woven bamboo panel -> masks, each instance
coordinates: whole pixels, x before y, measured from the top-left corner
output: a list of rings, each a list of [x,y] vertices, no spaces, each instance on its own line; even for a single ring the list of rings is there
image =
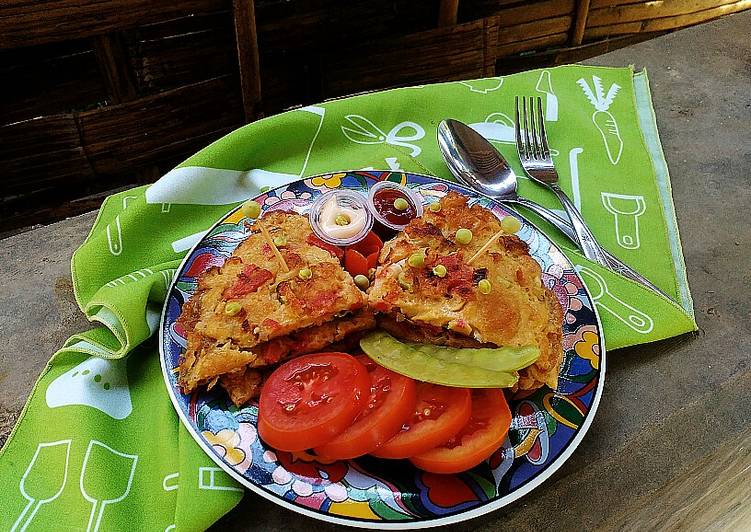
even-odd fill
[[[242,124],[286,108],[353,93],[389,87],[503,74],[530,68],[572,62],[687,26],[751,7],[751,0],[405,0],[181,0],[6,0],[0,3],[0,158],[4,170],[0,185],[0,231],[55,219],[94,208],[109,190],[152,181],[186,156]]]

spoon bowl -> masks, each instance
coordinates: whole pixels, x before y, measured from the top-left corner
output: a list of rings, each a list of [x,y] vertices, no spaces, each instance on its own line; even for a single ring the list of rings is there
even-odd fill
[[[507,201],[514,201],[518,197],[516,192],[517,178],[514,172],[493,146],[482,136],[464,123],[451,119],[445,119],[438,125],[438,144],[447,165],[452,174],[460,181],[488,196]]]

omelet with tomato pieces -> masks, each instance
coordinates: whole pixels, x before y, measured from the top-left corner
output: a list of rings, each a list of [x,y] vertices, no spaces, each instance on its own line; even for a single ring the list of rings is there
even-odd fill
[[[503,233],[500,222],[490,211],[477,205],[468,206],[466,196],[451,191],[439,201],[440,211],[426,210],[422,217],[413,219],[400,234],[385,244],[381,252],[374,280],[368,292],[368,303],[377,314],[377,324],[397,338],[409,341],[458,347],[538,345],[541,355],[535,363],[519,372],[518,388],[523,390],[536,389],[546,384],[555,390],[563,356],[562,339],[562,309],[555,295],[542,284],[540,266],[529,254],[527,245],[515,235]],[[464,243],[457,241],[458,229],[471,230],[471,241]]]
[[[262,376],[254,369],[264,368],[296,355],[313,352],[344,341],[351,335],[375,327],[373,314],[366,309],[366,295],[356,287],[352,278],[341,266],[338,255],[342,251],[319,240],[314,234],[307,217],[295,213],[273,212],[265,215],[250,226],[250,234],[221,267],[212,267],[198,277],[198,289],[185,304],[178,322],[187,333],[187,347],[179,366],[179,383],[184,393],[189,393],[202,385],[220,383],[239,405],[257,394]]]

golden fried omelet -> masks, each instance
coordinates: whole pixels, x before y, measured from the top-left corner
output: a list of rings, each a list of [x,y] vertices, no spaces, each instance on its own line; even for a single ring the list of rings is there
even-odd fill
[[[201,384],[214,383],[220,375],[233,374],[219,383],[234,390],[253,388],[247,384],[258,380],[253,373],[239,373],[242,369],[268,366],[288,357],[319,350],[332,343],[340,341],[348,334],[372,328],[375,324],[372,314],[363,309],[367,297],[355,285],[351,276],[342,268],[333,248],[317,239],[313,233],[307,218],[296,213],[272,212],[256,221],[250,228],[251,234],[222,266],[209,269],[198,278],[198,290],[183,307],[179,322],[187,332],[187,348],[179,367],[179,384],[186,394]],[[300,275],[300,270],[309,270],[310,275]],[[267,236],[263,235],[261,228],[266,228]],[[281,245],[272,245],[275,238]]]
[[[562,310],[556,296],[541,283],[541,266],[529,255],[527,245],[514,235],[502,234],[469,263],[470,259],[501,231],[500,221],[489,211],[477,205],[468,206],[466,197],[452,191],[440,200],[441,209],[437,212],[426,210],[423,216],[412,220],[401,234],[383,245],[374,281],[368,293],[369,305],[379,313],[377,320],[380,327],[404,340],[460,347],[537,345],[542,353],[533,366],[520,370],[519,389],[535,389],[545,384],[555,389],[562,356]],[[411,254],[421,251],[425,254],[424,268],[410,267],[407,261]],[[471,229],[473,239],[466,245],[457,243],[455,235],[459,228]],[[492,287],[489,294],[479,292],[478,282],[486,278]],[[432,268],[441,264],[447,273],[442,277],[435,274]]]

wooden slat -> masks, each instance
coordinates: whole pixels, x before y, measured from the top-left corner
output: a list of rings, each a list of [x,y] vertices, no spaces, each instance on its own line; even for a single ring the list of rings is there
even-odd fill
[[[28,120],[0,127],[0,159],[3,165],[3,170],[0,174],[0,198],[21,197],[28,192],[55,184],[59,187],[71,185],[94,176],[81,145],[77,124],[73,115],[58,115]]]
[[[136,166],[148,164],[182,151],[192,139],[220,129],[239,126],[242,121],[242,105],[239,93],[237,77],[228,76],[172,90],[124,104],[83,112],[79,116],[83,142],[95,171],[102,174],[118,173],[127,165]]]
[[[529,7],[534,4],[528,0],[463,0],[459,6],[459,14],[458,18],[459,22],[467,22],[496,15],[502,10],[514,7]]]
[[[509,25],[514,25],[562,16],[573,16],[575,9],[575,0],[548,0],[534,3],[524,2],[522,5],[500,9],[495,12],[499,19],[500,26]]]
[[[590,8],[594,9],[597,8],[608,7],[612,7],[622,5],[634,4],[639,3],[644,3],[645,0],[591,0]]]
[[[538,51],[525,51],[523,55],[516,55],[499,58],[497,65],[497,71],[499,75],[503,75],[531,69],[573,63],[652,38],[662,35],[666,32],[659,32],[655,33],[631,35],[612,38],[590,43],[586,43],[578,46],[556,47],[544,48]]]
[[[588,26],[592,27],[669,17],[681,16],[712,9],[721,9],[721,6],[728,5],[747,4],[747,7],[751,7],[751,2],[745,2],[734,0],[663,0],[659,2],[649,2],[596,9],[592,9],[589,16]]]
[[[440,0],[437,27],[443,27],[455,25],[457,22],[459,0]]]
[[[671,30],[695,24],[708,21],[721,16],[751,8],[751,0],[743,0],[715,8],[689,14],[616,24],[594,27],[586,29],[584,39],[588,40],[617,35],[631,34],[645,32],[653,32]]]
[[[365,46],[347,49],[323,58],[322,64],[328,66],[324,72],[324,88],[326,98],[371,89],[445,80],[463,79],[488,75],[492,72],[495,57],[494,46],[498,29],[494,17],[447,28],[441,28],[415,34],[375,41]],[[380,58],[377,62],[370,59],[375,53]]]
[[[71,201],[59,202],[55,205],[46,205],[42,202],[47,201],[39,195],[28,199],[37,206],[32,209],[24,209],[22,205],[15,209],[0,206],[0,239],[12,235],[13,231],[34,224],[48,224],[72,216],[78,215],[98,209],[107,195],[117,192],[117,190],[108,190],[98,194],[84,198],[75,198]]]
[[[207,15],[181,18],[166,22],[149,25],[133,31],[128,43],[130,59],[135,72],[138,89],[144,96],[237,72],[238,67],[232,17],[230,10]]]
[[[0,193],[5,202],[27,198],[56,186],[58,191],[75,192],[94,180],[106,182],[108,176],[132,174],[141,168],[167,159],[186,156],[242,123],[242,106],[236,77],[227,76],[130,102],[79,113],[40,118],[0,127],[0,158],[3,162]],[[216,101],[220,94],[221,104]]]
[[[487,77],[496,75],[495,64],[496,66],[498,34],[499,28],[498,21],[498,17],[489,17],[482,20],[484,24],[483,33],[483,76]]]
[[[501,20],[498,35],[498,46],[516,43],[526,40],[557,34],[562,32],[566,32],[570,29],[572,21],[572,16],[565,16],[540,20],[533,22],[504,27]]]
[[[21,50],[0,50],[0,125],[21,121],[36,117],[61,113],[74,109],[80,109],[105,101],[108,97],[93,49],[88,42],[78,41]]]
[[[590,4],[590,0],[578,0],[574,24],[571,39],[571,44],[575,46],[580,45],[582,42],[585,28],[588,19]]]
[[[262,112],[267,115],[277,113],[292,105],[303,105],[315,103],[324,99],[321,82],[320,59],[316,56],[301,54],[295,54],[291,56],[284,56],[278,53],[269,52],[260,55],[263,89]]]
[[[239,64],[239,71],[244,113],[246,122],[252,121],[259,117],[259,105],[261,101],[261,79],[255,15],[254,0],[233,0],[233,8],[237,55]]]
[[[100,66],[103,71],[112,103],[119,103],[133,100],[137,95],[133,72],[120,33],[94,36],[94,47]]]
[[[396,38],[410,34],[433,29],[438,16],[438,3],[434,0],[391,0],[387,2],[368,0],[299,0],[295,2],[283,2],[273,5],[256,5],[259,50],[287,50],[296,53],[324,52],[340,48],[363,45],[368,41],[391,37]]]
[[[74,2],[67,0],[4,0],[0,5],[0,49],[35,45],[72,39],[89,37],[190,14],[206,13],[227,8],[227,0],[78,0]]]
[[[497,57],[502,57],[544,48],[554,46],[558,46],[564,44],[568,41],[569,36],[568,31],[522,41],[515,42],[497,47],[496,52]]]
[[[633,34],[639,33],[643,31],[643,25],[641,21],[626,23],[594,27],[585,29],[585,32],[583,38],[586,41],[596,40],[613,36]]]

